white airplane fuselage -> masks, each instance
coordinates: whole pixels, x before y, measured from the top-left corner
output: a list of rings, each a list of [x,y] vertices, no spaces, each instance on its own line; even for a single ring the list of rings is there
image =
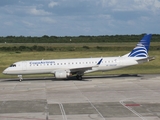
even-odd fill
[[[67,78],[73,75],[77,75],[77,79],[82,79],[83,74],[97,71],[104,71],[117,69],[142,63],[147,62],[151,60],[153,60],[153,58],[148,56],[148,52],[150,44],[151,34],[146,34],[148,35],[145,35],[131,52],[126,54],[121,57],[115,57],[87,58],[67,59],[63,59],[43,60],[37,60],[25,61],[21,61],[14,63],[9,67],[4,70],[2,74],[17,75],[20,77],[20,81],[22,78],[21,76],[27,74],[54,74],[55,77],[59,79]]]
[[[136,58],[128,58],[126,59],[122,57],[104,57],[103,60],[102,58],[90,58],[72,59],[64,59],[46,60],[42,60],[26,61],[22,61],[12,64],[17,66],[12,66],[7,68],[3,73],[6,74],[15,75],[32,74],[46,74],[55,73],[55,72],[60,70],[60,71],[64,70],[68,72],[70,72],[70,69],[83,68],[81,69],[91,67],[91,69],[89,69],[86,71],[84,72],[87,73],[97,71],[103,71],[116,69],[138,64],[138,63],[136,60]],[[96,64],[102,59],[102,60],[101,64],[99,65]],[[139,57],[138,59],[140,59]]]

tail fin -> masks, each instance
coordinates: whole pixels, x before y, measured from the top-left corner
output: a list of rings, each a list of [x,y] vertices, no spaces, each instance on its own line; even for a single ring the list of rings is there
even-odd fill
[[[132,51],[128,54],[124,55],[125,57],[127,55],[129,57],[148,57],[148,51],[150,46],[150,42],[152,35],[150,34],[148,34],[144,36]]]

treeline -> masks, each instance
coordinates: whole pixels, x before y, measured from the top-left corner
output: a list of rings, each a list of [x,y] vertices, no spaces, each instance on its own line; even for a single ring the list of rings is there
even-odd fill
[[[73,47],[64,47],[66,46],[61,47],[57,47],[43,46],[39,46],[36,45],[32,46],[16,46],[0,47],[0,51],[6,51],[4,52],[12,51],[16,52],[23,51],[29,51],[27,52],[32,51],[58,51],[56,52],[60,51],[65,52],[63,51],[67,52],[65,51],[69,52],[74,51],[126,51],[124,50],[130,51],[134,48],[132,47],[125,46],[127,47],[109,46],[105,47],[103,46],[99,46],[91,47],[87,46],[77,47],[79,46]],[[150,49],[151,51],[156,50],[160,50],[160,46],[150,46]]]
[[[27,36],[29,37],[21,36],[14,36],[0,37],[0,43],[89,43],[106,42],[137,42],[145,35],[143,34],[139,35],[111,35],[95,36],[76,36],[78,37],[74,36],[67,36],[61,37],[53,36],[49,36],[45,35],[41,37],[35,37]],[[160,35],[158,34],[153,34],[152,38],[152,42],[160,42]]]

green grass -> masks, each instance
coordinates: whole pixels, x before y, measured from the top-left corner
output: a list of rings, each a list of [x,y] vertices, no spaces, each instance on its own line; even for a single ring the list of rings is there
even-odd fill
[[[5,47],[20,46],[25,46],[23,45],[28,46],[33,46],[35,45],[40,46],[55,47],[65,47],[63,46],[68,47],[73,47],[71,46],[76,47],[81,47],[85,46],[94,47],[98,46],[105,47],[113,47],[111,46],[115,47],[113,46],[117,47],[121,47],[125,46],[126,48],[126,46],[130,47],[134,47],[137,43],[138,42],[126,42],[114,43],[106,42],[104,43],[5,43],[7,44],[3,43],[0,43],[0,47]],[[160,42],[151,42],[151,46],[160,46]]]
[[[49,59],[56,59],[73,58],[80,58],[85,57],[83,58],[92,57],[106,57],[123,55],[129,52],[130,51],[108,51],[106,52],[22,52],[18,53],[14,52],[0,52],[0,78],[9,78],[18,77],[16,76],[10,76],[4,75],[3,76],[2,71],[6,68],[11,64],[18,61],[25,60],[32,60]],[[117,70],[111,71],[101,72],[91,73],[88,75],[97,75],[114,74],[147,74],[152,73],[152,74],[156,73],[160,73],[160,52],[158,51],[150,51],[150,56],[155,56],[156,59],[153,61],[139,65],[134,66]],[[49,76],[47,75],[42,75],[45,76]]]

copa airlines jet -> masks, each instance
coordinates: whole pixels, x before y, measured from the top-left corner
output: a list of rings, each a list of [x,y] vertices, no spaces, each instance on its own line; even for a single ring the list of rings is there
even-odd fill
[[[145,35],[131,52],[125,55],[117,57],[111,57],[89,58],[69,59],[64,59],[44,60],[37,60],[25,61],[21,61],[14,63],[3,71],[3,74],[14,75],[18,75],[19,79],[20,77],[20,82],[22,79],[22,75],[29,74],[54,74],[55,78],[60,79],[64,79],[69,77],[73,75],[76,75],[77,79],[81,80],[84,73],[88,73],[98,71],[104,71],[117,69],[129,66],[136,65],[142,63],[147,62],[154,59],[153,57],[149,57],[148,54],[148,52],[150,44],[151,34],[146,34],[148,35]]]

